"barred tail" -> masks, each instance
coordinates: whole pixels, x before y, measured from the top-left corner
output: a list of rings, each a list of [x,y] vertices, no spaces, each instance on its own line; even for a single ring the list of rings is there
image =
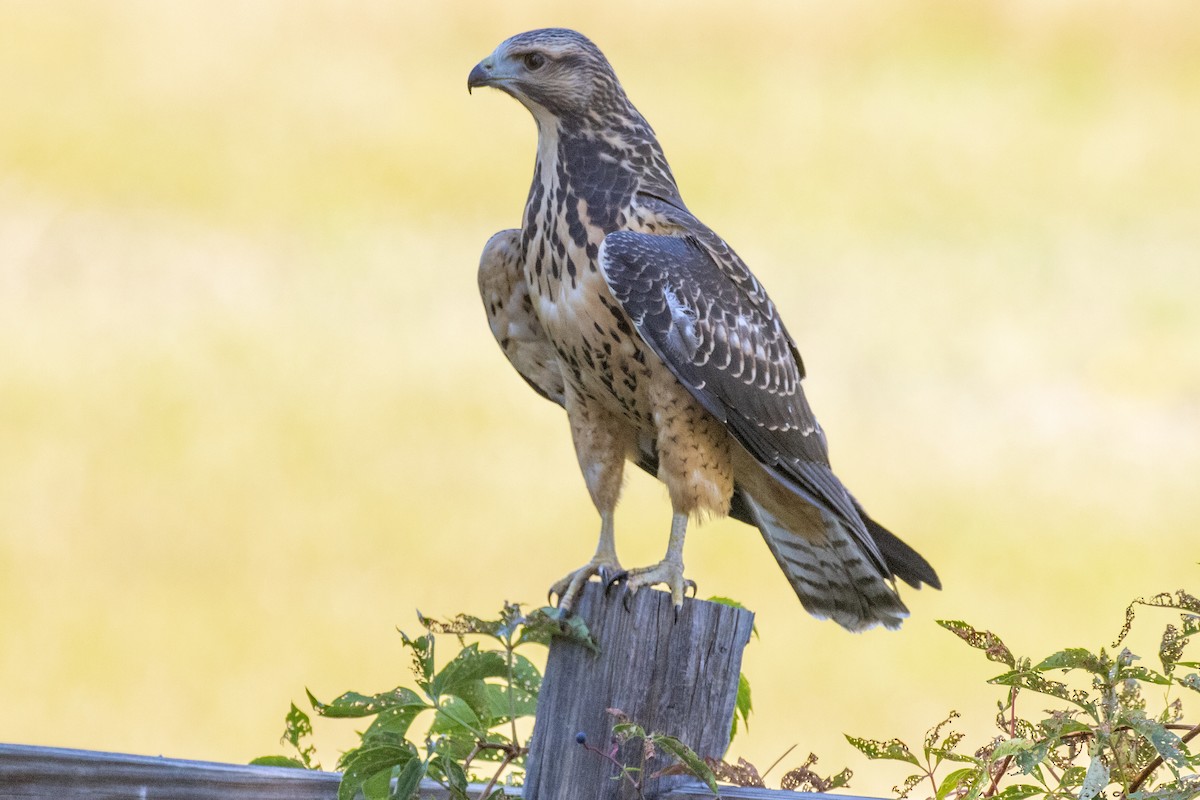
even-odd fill
[[[857,632],[880,624],[889,629],[897,629],[909,613],[891,581],[862,548],[845,524],[828,513],[821,514],[824,525],[824,542],[815,542],[791,528],[747,492],[741,491],[741,496],[752,518],[806,610],[818,619],[831,619],[846,629]]]

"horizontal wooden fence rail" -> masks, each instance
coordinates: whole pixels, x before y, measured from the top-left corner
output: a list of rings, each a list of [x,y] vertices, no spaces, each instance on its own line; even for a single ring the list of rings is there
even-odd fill
[[[242,765],[34,746],[0,744],[0,797],[15,800],[336,800],[340,773]],[[729,800],[875,800],[851,795],[828,795],[766,789],[722,786],[720,796]],[[707,787],[697,782],[678,786],[659,796],[659,800],[693,800],[713,797]],[[421,800],[448,800],[447,790],[428,780],[421,786]],[[476,796],[484,787],[478,784],[470,786],[469,795]],[[522,797],[520,788],[507,790],[512,798]]]

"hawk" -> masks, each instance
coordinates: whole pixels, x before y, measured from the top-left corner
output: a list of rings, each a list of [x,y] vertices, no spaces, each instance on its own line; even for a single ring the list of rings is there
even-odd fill
[[[538,130],[537,157],[521,229],[500,231],[485,244],[479,267],[479,286],[492,332],[512,365],[535,391],[565,408],[586,487],[601,518],[599,542],[592,560],[550,587],[566,612],[593,574],[609,585],[623,580],[631,593],[650,585],[667,585],[678,608],[693,582],[684,578],[683,545],[689,518],[729,514],[758,528],[807,612],[856,632],[879,624],[895,629],[908,614],[894,582],[941,587],[927,560],[868,516],[831,470],[825,439],[800,386],[805,373],[800,354],[765,289],[735,252],[687,209],[653,130],[629,100],[607,59],[589,39],[569,29],[540,29],[509,37],[469,72],[468,88],[493,87],[513,96],[533,114]],[[666,555],[657,565],[625,571],[616,555],[613,520],[627,459],[656,476],[667,486],[673,513]]]

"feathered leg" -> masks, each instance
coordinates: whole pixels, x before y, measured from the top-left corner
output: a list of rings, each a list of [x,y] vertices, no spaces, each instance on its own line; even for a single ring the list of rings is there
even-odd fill
[[[644,586],[666,584],[678,609],[688,588],[695,592],[695,583],[684,578],[682,554],[689,516],[707,513],[723,515],[728,513],[733,491],[732,468],[729,437],[723,427],[662,367],[652,376],[649,393],[657,435],[656,440],[659,456],[659,477],[666,485],[672,502],[673,516],[667,552],[663,560],[654,566],[632,570],[617,578],[624,581],[631,594]]]
[[[590,400],[567,385],[565,403],[577,456],[590,495],[601,517],[600,537],[595,554],[589,562],[552,585],[549,591],[550,598],[559,597],[558,607],[566,612],[570,610],[583,586],[595,574],[605,583],[623,571],[616,554],[613,518],[621,487],[624,463],[636,444],[634,431],[597,403]]]

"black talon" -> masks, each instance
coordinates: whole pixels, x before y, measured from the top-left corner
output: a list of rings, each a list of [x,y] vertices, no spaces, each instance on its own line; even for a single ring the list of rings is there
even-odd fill
[[[605,582],[605,594],[608,595],[613,587],[627,580],[628,576],[628,570],[622,570],[610,577],[601,577]]]
[[[628,613],[632,612],[631,599],[634,594],[626,590],[622,599],[622,603],[625,611]]]

